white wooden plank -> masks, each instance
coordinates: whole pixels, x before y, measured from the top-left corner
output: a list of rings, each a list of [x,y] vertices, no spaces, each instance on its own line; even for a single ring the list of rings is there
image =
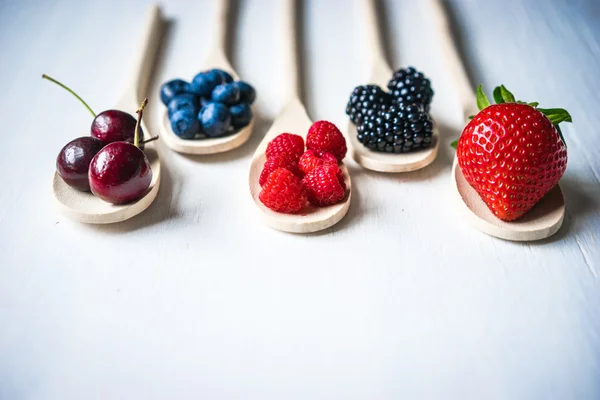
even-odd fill
[[[452,1],[467,43],[469,65],[486,88],[502,82],[522,97],[571,110],[575,123],[565,129],[569,148],[569,166],[562,184],[569,217],[555,238],[541,243],[517,244],[494,239],[466,226],[445,206],[452,156],[448,143],[459,134],[462,112],[427,29],[427,12],[418,1],[386,1],[393,65],[413,64],[431,76],[436,91],[434,111],[442,126],[441,152],[432,166],[406,175],[369,173],[348,160],[355,190],[348,216],[324,233],[301,236],[272,231],[257,218],[247,188],[247,167],[262,134],[231,153],[206,157],[187,157],[174,154],[159,143],[163,167],[161,189],[155,203],[138,217],[117,226],[88,227],[63,219],[53,208],[49,180],[57,151],[71,138],[88,133],[90,118],[73,100],[39,78],[43,72],[64,80],[98,110],[116,102],[129,73],[128,57],[144,19],[145,0],[91,2],[26,0],[0,3],[0,83],[4,146],[0,156],[0,399],[201,398],[297,399],[332,398],[596,399],[600,397],[600,310],[599,259],[600,150],[596,143],[600,101],[600,33],[597,2]],[[369,73],[362,59],[358,18],[344,0],[305,1],[303,34],[305,101],[311,118],[343,123],[346,96]],[[272,30],[275,7],[263,0],[240,1],[238,40],[230,59],[237,72],[257,87],[260,117],[254,129],[266,131],[284,99],[278,81],[277,39]],[[149,125],[159,124],[158,82],[179,74],[191,79],[210,47],[212,1],[171,0],[163,5],[174,22],[150,98]]]

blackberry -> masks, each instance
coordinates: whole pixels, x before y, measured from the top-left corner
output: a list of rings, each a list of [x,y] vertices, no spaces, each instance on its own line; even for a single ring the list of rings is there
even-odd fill
[[[375,151],[394,153],[405,153],[431,146],[433,130],[433,122],[422,104],[392,104],[385,110],[380,111],[375,115],[367,116],[357,129],[357,139],[365,146]]]
[[[409,104],[414,103],[424,105],[425,111],[429,111],[429,107],[434,93],[431,87],[430,81],[420,72],[416,71],[412,66],[407,68],[397,70],[388,84],[389,93],[397,103]]]
[[[354,124],[359,126],[366,117],[375,115],[380,111],[386,110],[392,103],[392,99],[390,95],[384,91],[377,85],[366,85],[362,86],[359,86],[354,89],[347,104],[346,113]]]

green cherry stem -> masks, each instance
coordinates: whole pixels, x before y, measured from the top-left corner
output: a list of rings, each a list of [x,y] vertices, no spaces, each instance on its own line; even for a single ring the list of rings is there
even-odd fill
[[[139,108],[136,112],[138,116],[135,129],[134,138],[134,145],[138,148],[140,144],[139,137],[139,130],[141,122],[143,115],[143,110],[147,104],[149,99],[145,98],[143,102],[141,104]]]
[[[65,85],[51,77],[47,75],[43,74],[41,78],[46,79],[56,84],[66,90],[78,99],[88,110],[93,116],[95,119],[96,115],[94,112],[86,102],[78,95],[75,92]]]

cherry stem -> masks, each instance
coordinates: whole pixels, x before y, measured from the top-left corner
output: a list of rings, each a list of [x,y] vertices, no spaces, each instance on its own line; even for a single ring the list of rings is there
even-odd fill
[[[148,98],[145,98],[136,112],[138,116],[135,129],[134,138],[134,145],[138,148],[140,144],[139,137],[139,130],[141,122],[143,115],[143,111],[148,102]]]
[[[154,137],[153,137],[141,142],[141,144],[145,144],[156,140],[160,137],[158,135]]]
[[[86,102],[78,95],[71,89],[65,85],[51,77],[47,75],[43,74],[41,78],[46,79],[56,84],[66,90],[78,99],[88,110],[93,116],[95,119],[96,115],[94,112]]]

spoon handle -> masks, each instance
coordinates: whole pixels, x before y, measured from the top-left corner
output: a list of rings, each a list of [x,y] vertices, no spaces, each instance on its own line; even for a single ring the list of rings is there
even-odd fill
[[[382,41],[381,33],[379,26],[376,5],[376,0],[360,0],[360,7],[359,12],[364,14],[365,32],[366,43],[369,49],[371,68],[373,70],[382,63],[387,65],[385,54]]]
[[[471,115],[475,115],[478,111],[475,99],[475,93],[471,84],[464,65],[459,54],[457,46],[454,40],[454,36],[451,30],[447,12],[441,0],[430,0],[432,20],[433,21],[434,33],[441,45],[444,59],[448,70],[458,92],[462,106],[465,120]]]
[[[299,69],[297,51],[296,11],[297,5],[296,0],[281,0],[282,40],[283,65],[284,77],[287,82],[282,86],[288,88],[286,100],[290,101],[294,99],[300,99]]]
[[[124,104],[128,107],[138,107],[147,94],[148,83],[151,76],[157,51],[160,46],[164,25],[164,21],[160,7],[154,3],[149,8],[142,39],[137,49],[137,54],[135,58],[131,77],[129,90],[126,92],[125,97],[119,104]]]
[[[211,54],[217,54],[225,58],[226,52],[226,46],[228,22],[228,18],[230,9],[230,0],[217,0],[215,15],[215,21],[213,29],[214,34]]]

